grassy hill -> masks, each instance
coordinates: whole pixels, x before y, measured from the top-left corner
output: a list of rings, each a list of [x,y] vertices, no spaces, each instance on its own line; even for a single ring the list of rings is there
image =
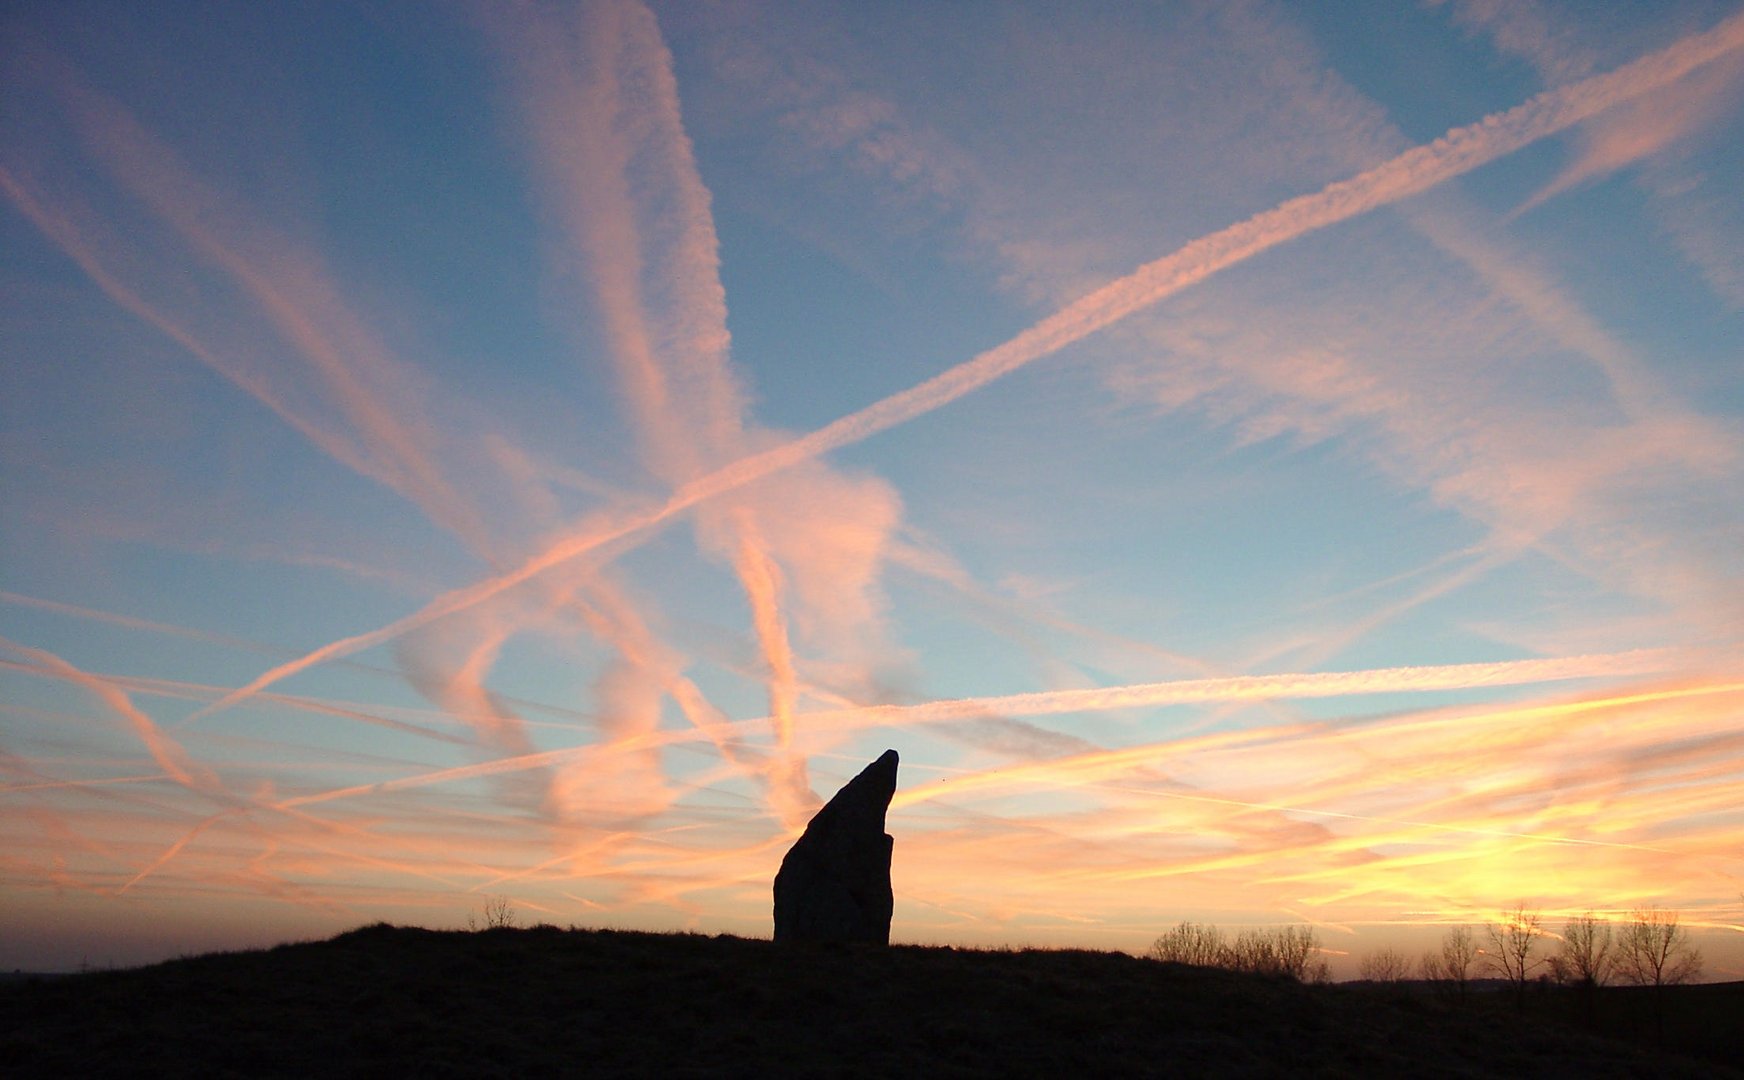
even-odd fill
[[[352,931],[328,941],[189,958],[140,969],[17,980],[0,985],[0,1074],[8,1077],[135,1074],[238,1075],[771,1075],[1302,1075],[1739,1077],[1719,1062],[1738,1060],[1744,984],[1679,989],[1668,1013],[1667,1041],[1706,1054],[1705,1061],[1659,1051],[1645,996],[1606,990],[1588,1023],[1638,1040],[1613,1042],[1582,1031],[1574,1000],[1534,994],[1522,1014],[1508,994],[1476,994],[1463,1004],[1428,995],[1352,987],[1316,987],[1089,951],[990,951],[937,948],[786,947],[738,938],[539,928],[445,933],[381,925]]]

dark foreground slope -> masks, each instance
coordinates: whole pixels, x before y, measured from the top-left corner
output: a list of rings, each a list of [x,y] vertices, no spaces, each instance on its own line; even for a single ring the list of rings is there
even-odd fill
[[[932,948],[785,948],[738,938],[549,929],[440,932],[381,926],[350,932],[330,941],[192,958],[141,969],[22,981],[0,987],[0,1075],[663,1075],[1089,1075],[1738,1076],[1720,1067],[1597,1039],[1553,1022],[1503,1016],[1494,1000],[1466,1004],[1295,984],[1140,960],[1120,954],[1066,951],[983,952]]]

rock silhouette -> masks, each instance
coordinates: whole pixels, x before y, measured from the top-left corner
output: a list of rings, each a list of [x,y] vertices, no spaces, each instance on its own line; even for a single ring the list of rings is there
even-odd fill
[[[884,832],[885,815],[896,788],[899,756],[894,749],[886,751],[840,790],[809,822],[803,835],[786,854],[774,882],[774,938],[776,942],[867,942],[888,945],[894,898],[890,875],[894,839]]]

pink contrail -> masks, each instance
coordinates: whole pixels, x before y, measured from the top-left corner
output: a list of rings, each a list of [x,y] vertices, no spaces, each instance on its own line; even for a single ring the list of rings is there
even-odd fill
[[[184,681],[85,671],[4,660],[0,660],[0,669],[88,685],[88,680],[96,680],[123,694],[139,693],[201,701],[214,701],[226,692],[226,688]],[[273,693],[261,694],[261,700],[294,709],[337,717],[461,746],[473,746],[473,741],[430,727],[376,714],[363,708],[313,698]],[[165,732],[165,738],[175,738],[171,734],[180,725],[171,725]],[[471,721],[469,714],[454,717],[463,722]]]
[[[672,60],[652,13],[640,3],[599,4],[574,22],[527,9],[492,26],[516,82],[550,203],[585,265],[622,388],[635,423],[642,458],[653,474],[674,488],[747,451],[744,393],[729,364],[725,293],[720,281],[718,240],[690,141],[684,130]],[[796,674],[781,598],[781,570],[750,508],[734,506],[716,521],[706,513],[698,532],[734,534],[717,545],[739,576],[753,613],[757,639],[767,661],[771,713],[782,754],[771,762],[771,788],[788,816],[811,801],[802,766],[790,754]]]
[[[314,372],[364,443],[366,461],[359,472],[383,482],[481,552],[490,550],[477,516],[439,470],[431,454],[435,431],[419,415],[397,416],[378,387],[408,384],[394,359],[341,299],[341,289],[329,279],[319,262],[267,228],[250,226],[223,195],[207,186],[124,108],[63,73],[57,79],[71,117],[91,153],[125,189],[142,200],[207,261],[227,272]]]
[[[747,511],[733,515],[742,541],[735,568],[751,605],[756,636],[768,667],[769,707],[778,751],[770,763],[771,798],[786,824],[801,826],[815,809],[807,778],[804,758],[794,753],[795,709],[798,692],[798,677],[792,648],[781,610],[782,585],[779,566],[769,556],[753,516]]]
[[[172,844],[154,860],[141,869],[117,890],[117,894],[124,894],[140,882],[152,875],[168,863],[203,832],[223,819],[228,814],[221,813],[202,820]]]
[[[255,398],[321,450],[361,475],[388,482],[345,442],[298,414],[262,380],[209,348],[173,320],[168,318],[108,271],[87,237],[68,219],[51,211],[12,173],[0,165],[0,188],[26,217],[61,248],[101,290],[117,304],[177,343],[202,363]]]
[[[210,712],[236,704],[271,683],[333,657],[350,655],[505,591],[560,564],[657,525],[705,501],[926,414],[1236,264],[1296,238],[1418,194],[1680,78],[1699,67],[1744,46],[1743,13],[1610,73],[1547,91],[1514,108],[1452,131],[1352,178],[1296,198],[1198,240],[1092,292],[1003,343],[924,382],[865,407],[803,437],[741,459],[680,487],[660,506],[614,519],[593,515],[570,534],[514,570],[439,597],[424,608],[378,630],[342,639],[269,671],[206,710]]]
[[[81,685],[130,726],[152,757],[171,779],[189,789],[226,804],[234,802],[211,771],[193,761],[181,745],[165,733],[158,724],[135,707],[125,693],[107,680],[84,671],[53,653],[0,638],[0,646],[23,656],[45,669]]]
[[[814,711],[799,714],[810,729],[854,730],[866,727],[976,719],[991,713],[1017,717],[1217,701],[1318,698],[1368,694],[1419,692],[1645,674],[1668,669],[1672,655],[1668,650],[1635,650],[1629,652],[1546,659],[1380,669],[1346,672],[1298,673],[1170,681],[1114,687],[953,699],[904,706],[889,705]],[[286,799],[277,805],[282,808],[539,768],[598,751],[597,745],[556,749]],[[718,738],[722,728],[747,735],[768,729],[771,717],[757,717],[720,724],[710,731],[658,731],[612,743],[612,749],[625,751],[691,742],[704,737]],[[1186,745],[1208,745],[1222,741],[1277,737],[1281,730],[1309,730],[1302,727],[1202,736]],[[1155,746],[1132,752],[1154,755]]]
[[[99,622],[127,629],[172,636],[233,649],[261,654],[283,656],[290,650],[233,635],[225,635],[104,610],[0,590],[0,603],[14,604],[75,618]],[[382,669],[359,669],[381,672]]]

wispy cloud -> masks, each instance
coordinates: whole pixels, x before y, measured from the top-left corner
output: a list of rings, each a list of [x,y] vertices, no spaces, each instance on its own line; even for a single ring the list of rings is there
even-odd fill
[[[1590,125],[1582,136],[1577,157],[1513,212],[1517,216],[1583,184],[1632,165],[1643,164],[1642,186],[1654,196],[1655,207],[1679,247],[1702,271],[1713,290],[1736,307],[1744,304],[1744,262],[1736,256],[1739,221],[1710,193],[1714,180],[1667,158],[1665,154],[1713,125],[1723,107],[1738,99],[1744,64],[1735,59],[1717,65],[1686,82],[1672,85]],[[1452,6],[1456,19],[1475,32],[1488,35],[1502,51],[1528,61],[1553,85],[1588,76],[1600,66],[1600,51],[1586,37],[1586,24],[1549,11],[1537,3],[1499,4],[1486,0],[1464,0]]]
[[[904,807],[994,800],[1043,789],[1093,796],[1101,808],[1051,816],[1075,834],[1120,840],[1117,860],[1103,850],[1059,848],[1044,880],[1027,879],[1018,903],[1072,895],[1093,881],[1128,882],[1190,875],[1207,904],[1244,909],[1386,906],[1403,897],[1445,896],[1444,917],[1469,919],[1506,876],[1513,887],[1558,906],[1597,902],[1624,907],[1647,894],[1622,868],[1650,863],[1672,880],[1688,882],[1709,872],[1708,841],[1654,836],[1661,814],[1721,812],[1721,834],[1736,834],[1737,816],[1721,809],[1724,787],[1744,763],[1712,743],[1740,689],[1734,682],[1673,686],[1523,708],[1462,708],[1342,726],[1333,734],[1316,724],[1085,755],[937,783],[903,792]],[[956,837],[996,851],[1002,842],[1036,843],[1029,822],[1008,813],[965,832],[920,828],[928,888],[942,887],[949,859],[965,857]],[[1665,756],[1643,750],[1700,740],[1703,750]],[[1571,741],[1583,741],[1585,765],[1570,768],[1565,755]],[[1220,882],[1262,894],[1226,892]],[[1145,770],[1166,764],[1167,780]]]
[[[871,728],[898,731],[918,725],[957,722],[977,723],[989,716],[1027,717],[1206,702],[1300,699],[1403,693],[1513,685],[1584,678],[1623,677],[1667,670],[1673,658],[1667,653],[1643,650],[1627,654],[1362,671],[1248,676],[944,700],[908,705],[878,705],[806,712],[801,717],[809,731],[846,733]],[[285,805],[303,805],[371,793],[513,773],[597,754],[598,748],[586,746],[543,751],[295,798]],[[769,716],[728,722],[712,731],[654,731],[620,742],[616,749],[626,751],[693,742],[724,729],[751,736],[767,728]],[[1242,740],[1259,736],[1238,733],[1203,736],[1209,741]]]
[[[1682,77],[1744,46],[1744,16],[1735,16],[1709,31],[1694,35],[1607,74],[1548,91],[1520,106],[1451,132],[1350,179],[1285,203],[1188,245],[1086,295],[1008,341],[923,382],[848,415],[808,435],[736,461],[685,484],[656,509],[587,523],[508,573],[447,594],[390,626],[332,643],[261,675],[213,708],[226,708],[284,677],[318,663],[387,641],[413,628],[473,605],[561,564],[661,524],[680,513],[754,481],[864,439],[947,404],[1220,271],[1297,237],[1419,193]]]
[[[1672,215],[1693,212],[1744,52],[1744,14],[1630,60],[1694,24],[1569,25],[1548,8],[1469,4],[1403,16],[1398,34],[1315,39],[1341,16],[1244,5],[1040,16],[1020,7],[921,15],[811,9],[801,16],[605,0],[573,7],[521,2],[406,20],[389,4],[350,37],[338,12],[315,86],[296,48],[259,79],[301,119],[231,144],[207,74],[172,18],[83,28],[35,14],[0,77],[0,204],[22,244],[3,332],[24,362],[0,372],[1,533],[26,536],[0,597],[7,740],[0,758],[0,902],[75,933],[49,896],[74,889],[87,909],[188,928],[263,910],[303,937],[360,917],[451,922],[487,891],[557,920],[766,933],[769,876],[809,811],[885,746],[902,751],[904,780],[893,807],[900,937],[1139,946],[1172,919],[1310,921],[1353,939],[1482,918],[1521,894],[1556,910],[1665,900],[1710,923],[1740,874],[1736,533],[1740,466],[1720,248],[1701,267],[1715,296],[1661,278],[1623,281],[1590,250],[1674,256]],[[1390,98],[1385,66],[1420,45],[1526,56],[1549,91],[1418,147],[1399,132],[1489,93],[1462,67]],[[1640,176],[1662,228],[1567,229],[1619,169]],[[809,432],[767,426],[793,415],[841,418]],[[200,48],[246,63],[230,38]]]
[[[176,340],[207,365],[266,404],[335,459],[393,489],[478,549],[490,548],[481,526],[436,462],[436,435],[415,396],[424,376],[393,357],[366,324],[342,301],[341,290],[316,255],[255,221],[246,210],[202,180],[120,105],[84,85],[64,64],[45,56],[39,59],[40,75],[53,85],[88,155],[121,187],[136,197],[204,263],[226,275],[303,363],[322,406],[341,415],[344,426],[336,426],[305,405],[294,405],[283,375],[257,359],[252,363],[199,340],[107,269],[98,250],[14,176],[4,178],[7,193],[117,300]]]
[[[131,729],[154,760],[169,778],[192,791],[207,795],[226,803],[230,801],[223,786],[212,772],[195,761],[177,741],[162,730],[157,723],[134,706],[128,695],[107,680],[79,669],[53,653],[0,638],[0,647],[57,675],[79,684]]]
[[[744,392],[730,363],[725,298],[708,192],[701,181],[681,118],[671,56],[649,11],[638,4],[602,4],[570,20],[522,8],[514,19],[492,20],[530,136],[531,151],[547,200],[568,241],[553,258],[578,261],[589,288],[582,299],[598,307],[605,323],[610,355],[649,471],[667,487],[683,487],[771,438],[749,425]],[[754,634],[763,656],[778,751],[768,762],[770,789],[787,819],[801,821],[816,803],[792,736],[799,681],[790,617],[818,625],[829,647],[829,628],[841,625],[841,597],[866,597],[875,589],[881,533],[894,523],[884,488],[843,478],[821,466],[769,479],[760,489],[700,506],[696,530],[705,550],[734,570],[752,610]],[[810,525],[799,543],[779,507],[822,494],[841,524],[828,532]],[[644,684],[654,696],[637,706],[651,728],[664,687]],[[864,602],[851,614],[862,628],[876,628],[873,606]],[[628,693],[633,666],[616,675],[614,694]],[[874,533],[867,543],[855,526]]]
[[[1584,143],[1580,156],[1513,211],[1519,216],[1576,187],[1667,151],[1717,119],[1730,98],[1736,97],[1744,75],[1744,64],[1734,60],[1721,64],[1626,106],[1597,124]]]

